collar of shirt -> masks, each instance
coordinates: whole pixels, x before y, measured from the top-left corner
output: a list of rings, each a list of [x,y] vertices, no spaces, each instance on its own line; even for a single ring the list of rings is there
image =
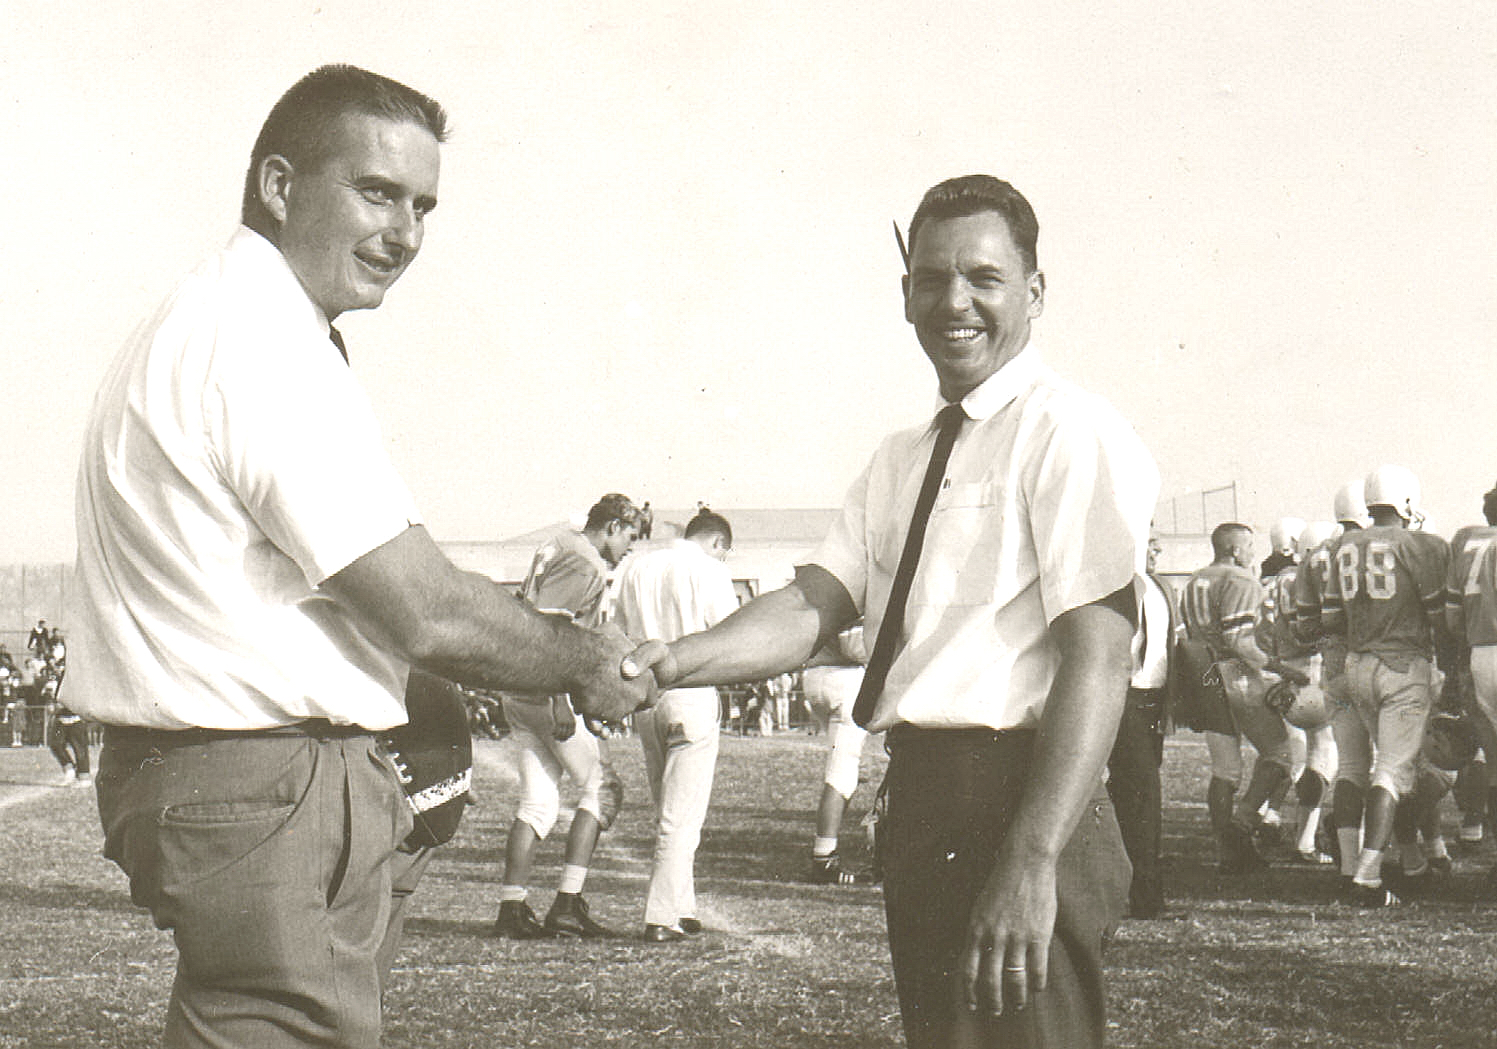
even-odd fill
[[[968,419],[981,422],[993,416],[1035,383],[1044,365],[1038,347],[1032,339],[1021,352],[1001,366],[996,372],[966,394],[960,403]],[[938,397],[937,410],[944,408],[947,402]]]
[[[278,247],[261,234],[247,226],[241,225],[230,241],[230,250],[254,259],[264,278],[271,282],[286,285],[280,292],[279,299],[289,299],[294,289],[294,297],[304,301],[326,336],[330,335],[331,323],[320,306],[307,296],[306,291]]]

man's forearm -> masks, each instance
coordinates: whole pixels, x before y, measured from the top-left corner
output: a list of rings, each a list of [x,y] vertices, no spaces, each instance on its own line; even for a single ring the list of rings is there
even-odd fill
[[[821,645],[855,620],[858,611],[843,585],[825,569],[812,565],[797,568],[796,579],[784,588],[759,596],[707,631],[684,637],[668,645],[671,659],[655,670],[661,686],[723,684],[759,680],[803,666]]]
[[[413,661],[428,671],[472,687],[541,692],[557,692],[571,690],[602,656],[595,634],[577,626],[567,616],[539,613],[512,594],[483,576],[459,572],[449,598],[426,624],[420,652],[413,653]]]
[[[479,688],[548,691],[568,691],[602,660],[607,646],[598,634],[575,626],[567,616],[539,614],[508,590],[481,575],[459,570],[442,554],[423,527],[413,527],[326,579],[322,588],[355,618],[368,635],[381,639],[416,665],[461,684]]]
[[[1072,633],[1099,631],[1082,640],[1062,643],[1062,659],[1040,723],[1025,789],[1008,841],[1009,855],[1053,861],[1067,842],[1097,786],[1114,742],[1124,706],[1131,665],[1128,644],[1129,629],[1124,618],[1106,607],[1088,606],[1066,614],[1083,618],[1066,625]]]

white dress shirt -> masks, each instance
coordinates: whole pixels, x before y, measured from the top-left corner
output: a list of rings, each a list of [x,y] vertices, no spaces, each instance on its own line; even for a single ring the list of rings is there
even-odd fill
[[[77,489],[78,555],[68,705],[109,723],[165,728],[256,729],[317,717],[379,730],[403,723],[407,663],[359,630],[345,612],[315,589],[326,578],[420,520],[412,499],[389,459],[371,405],[329,337],[329,324],[271,242],[242,227],[225,248],[191,275],[115,358],[98,393],[87,427]]]
[[[1012,728],[1036,726],[1058,666],[1058,652],[1047,628],[1059,615],[1115,593],[1143,571],[1148,533],[1159,485],[1156,466],[1130,426],[1106,402],[1059,378],[1043,364],[1033,343],[961,401],[967,415],[938,493],[906,609],[904,636],[868,728],[879,732],[901,721],[923,726]],[[888,436],[848,495],[841,516],[811,560],[841,580],[864,617],[868,638],[878,635],[911,515],[934,441],[935,427],[930,423]]]

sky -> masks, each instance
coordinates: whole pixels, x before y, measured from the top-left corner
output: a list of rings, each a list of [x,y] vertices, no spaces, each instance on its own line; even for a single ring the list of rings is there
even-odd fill
[[[500,539],[565,518],[612,489],[664,507],[835,507],[884,432],[928,415],[936,386],[902,313],[892,219],[904,226],[925,188],[949,176],[983,171],[1013,181],[1037,210],[1048,303],[1034,333],[1052,367],[1118,406],[1153,452],[1182,527],[1200,527],[1202,490],[1236,483],[1237,516],[1265,529],[1279,515],[1326,519],[1335,487],[1387,461],[1415,470],[1433,526],[1446,534],[1478,517],[1481,494],[1497,480],[1491,401],[1497,390],[1497,6],[1477,3],[1244,5],[1197,0],[1097,5],[859,2],[308,2],[208,5],[182,0],[10,0],[0,8],[0,140],[13,191],[0,300],[0,371],[8,393],[0,413],[0,564],[72,559],[72,489],[83,419],[107,360],[185,273],[232,235],[248,151],[270,105],[302,73],[331,60],[365,65],[437,97],[451,114],[439,198],[421,255],[379,309],[339,320],[396,462],[438,540]],[[1226,496],[1210,497],[1208,526],[1232,512]]]

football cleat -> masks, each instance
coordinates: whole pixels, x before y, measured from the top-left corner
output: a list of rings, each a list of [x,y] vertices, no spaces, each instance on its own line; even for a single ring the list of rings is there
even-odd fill
[[[1269,865],[1255,844],[1252,829],[1234,820],[1229,826],[1222,842],[1223,854],[1219,869],[1222,874],[1233,875],[1259,872],[1265,870]]]
[[[1349,905],[1365,908],[1380,908],[1398,906],[1403,902],[1391,891],[1382,885],[1370,886],[1353,881],[1348,889],[1346,901]]]
[[[551,935],[566,938],[604,939],[617,937],[616,932],[591,919],[587,902],[580,894],[563,893],[559,891],[543,923],[545,931]]]
[[[806,879],[813,884],[848,886],[858,884],[860,880],[855,873],[843,867],[838,853],[834,852],[825,858],[813,856]]]
[[[491,931],[493,936],[504,939],[531,940],[552,938],[554,934],[542,924],[526,901],[522,900],[501,901],[499,912]]]

